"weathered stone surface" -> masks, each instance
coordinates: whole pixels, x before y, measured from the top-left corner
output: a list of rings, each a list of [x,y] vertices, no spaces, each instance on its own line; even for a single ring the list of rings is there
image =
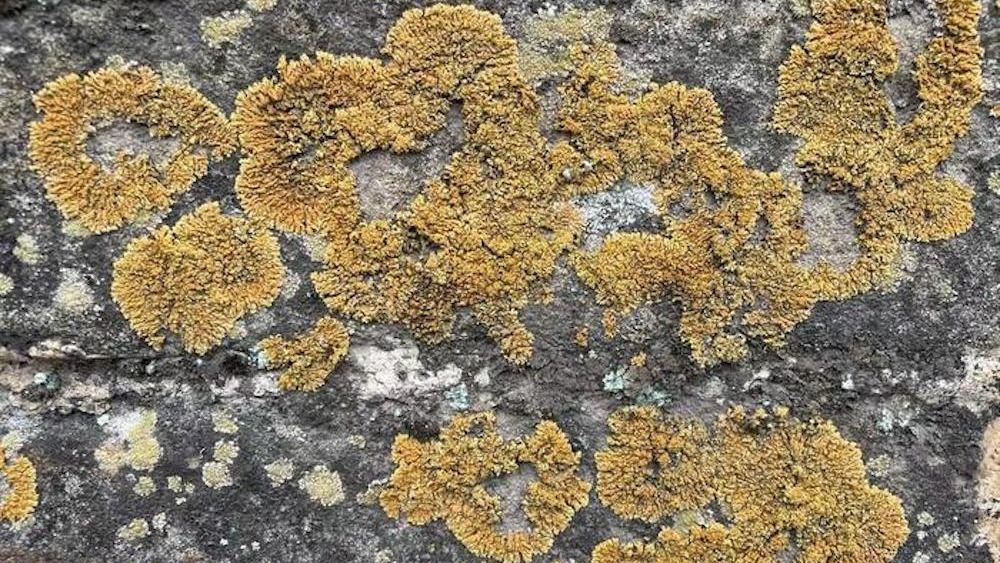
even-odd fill
[[[0,355],[0,436],[12,432],[37,469],[40,502],[32,519],[16,527],[0,522],[0,561],[475,561],[441,524],[411,527],[386,517],[371,494],[391,472],[390,447],[396,433],[430,438],[455,412],[495,409],[502,433],[521,435],[545,418],[555,420],[583,455],[583,473],[593,478],[593,453],[604,445],[607,417],[620,406],[653,402],[674,413],[708,419],[732,405],[789,406],[797,417],[827,417],[862,450],[873,483],[901,497],[912,532],[896,561],[990,561],[978,523],[977,479],[983,431],[1000,412],[1000,200],[987,181],[1000,166],[1000,123],[982,103],[944,171],[975,188],[975,220],[970,231],[946,242],[909,245],[903,272],[891,286],[843,302],[821,303],[777,351],[757,345],[740,363],[699,369],[677,334],[679,309],[667,300],[641,309],[623,321],[619,338],[605,338],[595,297],[566,264],[556,269],[553,302],[529,307],[522,318],[536,337],[534,356],[522,368],[512,365],[472,317],[460,316],[451,339],[429,346],[399,327],[350,323],[352,343],[346,359],[316,393],[282,393],[275,386],[276,374],[260,368],[254,347],[265,335],[301,333],[326,311],[307,275],[318,267],[302,237],[280,236],[288,277],[273,306],[243,319],[222,345],[200,358],[184,352],[176,340],[155,352],[135,334],[110,298],[111,266],[130,240],[214,200],[230,212],[239,209],[232,186],[240,164],[235,155],[215,165],[163,215],[104,235],[81,236],[45,198],[43,181],[28,168],[28,123],[36,119],[31,94],[61,74],[94,70],[117,58],[138,62],[193,86],[229,114],[239,91],[273,73],[279,56],[325,51],[376,57],[390,26],[414,1],[281,1],[262,11],[232,1],[106,2],[0,0],[0,291]],[[723,111],[729,141],[753,167],[794,176],[794,138],[776,133],[770,125],[778,67],[811,22],[798,1],[624,0],[574,3],[584,9],[604,8],[611,17],[611,36],[629,73],[661,83],[674,80],[711,90]],[[412,184],[436,174],[461,136],[448,129],[421,156],[368,155],[353,170],[385,193],[361,192],[366,215],[385,216],[420,190]],[[594,546],[605,539],[655,537],[657,526],[621,521],[592,496],[542,561],[587,561]],[[925,0],[893,0],[890,21],[905,66],[888,88],[901,117],[918,105],[910,75],[913,59],[934,31],[935,13]],[[125,466],[114,476],[100,468],[94,452],[136,412],[156,411],[155,435],[163,453],[151,471]],[[584,242],[618,229],[653,230],[657,224],[640,186],[580,199],[586,214]],[[851,210],[825,195],[809,205],[808,230],[828,259],[851,260]],[[984,83],[987,103],[1000,103],[1000,6],[983,1]],[[557,8],[541,1],[474,2],[499,16],[515,39],[532,17]],[[345,498],[327,506],[311,497],[303,478],[318,465],[339,473]],[[167,150],[124,128],[91,144],[92,151],[123,144],[149,151]],[[265,467],[284,457],[293,462],[292,478],[276,484]],[[240,450],[230,462],[212,458],[218,440],[232,440]],[[156,490],[142,497],[135,490],[142,476],[152,477]],[[213,422],[213,413],[226,413],[239,425],[235,431]],[[121,532],[135,519],[146,519],[149,534]],[[536,86],[547,109],[555,86],[546,80]],[[202,21],[220,16],[238,22],[212,26],[211,42]],[[574,338],[581,326],[589,327],[589,347],[580,348]],[[648,355],[645,366],[629,365],[639,351]]]

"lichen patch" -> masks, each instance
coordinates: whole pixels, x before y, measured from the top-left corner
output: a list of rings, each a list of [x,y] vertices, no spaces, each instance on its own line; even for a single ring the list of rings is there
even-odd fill
[[[343,501],[345,497],[342,483],[339,475],[336,471],[332,471],[324,465],[316,465],[314,468],[301,477],[298,483],[299,488],[306,492],[311,499],[325,507],[330,507]]]
[[[293,478],[295,469],[294,463],[289,458],[279,458],[273,462],[264,466],[265,472],[273,487],[278,488]]]
[[[868,484],[859,448],[842,438],[831,423],[818,420],[803,422],[788,417],[787,409],[777,408],[773,414],[734,409],[719,417],[712,429],[698,421],[665,416],[654,407],[636,407],[620,410],[607,421],[611,430],[606,448],[595,455],[598,498],[622,518],[656,522],[673,515],[675,525],[662,527],[654,542],[624,542],[614,538],[598,545],[593,551],[593,563],[675,563],[711,561],[773,560],[804,562],[820,560],[890,562],[909,533],[900,499]]]
[[[94,303],[94,292],[77,269],[62,269],[60,281],[53,297],[53,304],[59,310],[70,315],[80,315],[92,310]]]
[[[190,86],[164,80],[150,68],[126,65],[104,68],[83,76],[69,74],[48,83],[33,99],[42,119],[30,125],[28,153],[33,167],[45,180],[46,194],[68,220],[75,220],[94,233],[110,231],[150,213],[167,209],[177,194],[186,190],[207,171],[209,163],[225,156],[236,148],[236,140],[225,114]],[[156,139],[176,138],[176,150],[154,151],[155,163],[142,141],[121,145],[122,136],[113,137],[106,166],[90,155],[86,145],[101,124],[110,120],[127,120],[147,126],[150,135]]]
[[[539,423],[532,434],[511,440],[504,440],[497,431],[496,416],[492,413],[455,416],[437,439],[422,442],[404,434],[396,437],[391,454],[396,467],[388,483],[379,494],[379,502],[387,515],[418,525],[441,519],[459,541],[477,556],[505,562],[527,561],[551,548],[555,537],[565,529],[576,512],[587,504],[590,484],[578,475],[580,454],[573,451],[568,439],[555,423],[548,421]],[[523,522],[506,530],[520,518],[504,517],[504,501],[487,488],[491,479],[514,473],[523,465],[531,465],[535,479],[524,487],[524,497],[518,506],[523,513]]]
[[[203,354],[222,340],[240,318],[272,303],[279,293],[284,272],[277,240],[266,230],[245,219],[223,214],[218,203],[209,203],[184,216],[173,227],[161,227],[148,236],[132,241],[114,265],[111,295],[133,328],[157,349],[165,342],[164,331],[177,333],[187,351]]]
[[[138,471],[151,471],[160,459],[162,449],[155,435],[157,417],[155,411],[143,410],[130,413],[112,419],[109,428],[114,435],[106,440],[95,450],[94,455],[100,468],[107,473],[114,475],[123,467],[129,467]]]

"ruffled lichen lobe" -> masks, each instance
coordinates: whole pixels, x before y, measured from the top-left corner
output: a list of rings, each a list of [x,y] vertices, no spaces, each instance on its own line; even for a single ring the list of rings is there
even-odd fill
[[[234,118],[245,153],[236,187],[243,206],[283,231],[322,234],[327,247],[324,269],[312,275],[315,286],[333,312],[365,322],[399,322],[432,343],[448,337],[457,308],[468,307],[512,361],[522,364],[531,355],[533,337],[518,319],[518,311],[530,302],[544,300],[555,260],[572,242],[580,218],[559,193],[545,158],[546,144],[538,130],[539,113],[535,94],[519,72],[516,43],[505,33],[498,17],[470,7],[440,5],[405,12],[389,33],[383,50],[388,61],[322,53],[278,64],[278,79],[265,79],[240,93]],[[433,178],[407,207],[388,218],[363,220],[357,187],[348,165],[367,151],[383,150],[399,153],[420,150],[429,136],[444,126],[452,102],[461,102],[465,142],[440,176]]]
[[[967,231],[972,219],[971,190],[953,179],[937,176],[934,170],[952,153],[956,139],[967,132],[972,109],[981,97],[981,49],[976,28],[980,9],[976,0],[939,0],[937,4],[944,27],[917,60],[915,78],[922,107],[906,124],[899,124],[882,84],[896,69],[896,44],[888,30],[885,1],[826,0],[814,3],[815,22],[803,46],[795,46],[781,68],[775,126],[805,139],[796,159],[811,181],[819,177],[829,180],[831,191],[852,193],[861,207],[857,226],[861,255],[842,271],[823,262],[809,269],[800,262],[807,243],[802,224],[802,189],[777,175],[751,170],[723,137],[721,112],[709,92],[675,83],[655,85],[636,99],[616,92],[620,71],[613,46],[604,41],[573,46],[574,70],[561,88],[560,129],[570,137],[555,145],[551,159],[574,194],[602,192],[620,181],[653,186],[664,233],[618,233],[608,236],[596,251],[576,253],[574,263],[581,278],[596,290],[598,302],[606,307],[605,328],[613,334],[620,316],[669,293],[682,303],[680,331],[696,362],[705,366],[746,356],[748,336],[774,346],[781,346],[787,333],[808,316],[816,301],[848,298],[888,280],[896,270],[902,242],[942,240]]]
[[[418,525],[442,519],[450,531],[475,555],[509,563],[527,562],[550,549],[555,537],[565,529],[576,512],[587,505],[590,484],[579,476],[580,454],[573,451],[568,439],[555,423],[548,421],[540,422],[531,435],[507,441],[499,435],[493,412],[455,416],[435,440],[421,442],[407,435],[396,436],[391,455],[396,468],[379,497],[380,504],[387,515]],[[530,526],[529,530],[504,531],[500,529],[502,521],[502,501],[484,486],[488,480],[517,471],[523,465],[531,465],[537,477],[527,488],[520,506]]]
[[[25,456],[16,456],[7,461],[5,448],[0,443],[0,484],[4,485],[0,489],[0,519],[15,524],[23,521],[32,515],[39,502],[39,496],[37,490],[36,470],[34,464]]]
[[[220,342],[240,318],[270,304],[278,296],[284,271],[276,238],[265,229],[246,219],[223,214],[218,203],[207,203],[183,217],[172,227],[161,227],[148,236],[132,241],[114,265],[111,294],[131,326],[155,348],[161,347],[165,340],[164,331],[176,332],[186,350],[202,354]]]
[[[859,448],[842,438],[832,423],[819,420],[801,421],[788,417],[786,408],[750,413],[736,407],[720,417],[710,429],[699,421],[666,416],[654,407],[630,407],[617,412],[609,419],[610,434],[607,447],[595,455],[598,472],[597,492],[602,501],[623,518],[657,522],[666,517],[687,514],[717,506],[722,511],[703,522],[663,528],[652,543],[609,540],[594,548],[594,563],[628,562],[669,563],[716,561],[770,561],[792,552],[796,562],[845,561],[890,562],[909,533],[901,502],[895,496],[868,483]]]
[[[233,152],[236,147],[236,138],[225,115],[216,106],[190,86],[165,80],[148,67],[105,67],[83,76],[72,74],[53,80],[34,96],[35,104],[42,118],[30,125],[28,152],[33,168],[45,179],[46,195],[68,220],[73,220],[94,233],[112,231],[149,213],[167,209],[177,194],[183,192],[207,172],[209,163]],[[107,169],[87,152],[87,142],[98,129],[116,121],[126,121],[146,126],[154,139],[177,137],[180,146],[162,162],[154,162],[148,154],[132,154],[120,149],[113,156],[113,164]]]
[[[349,336],[343,324],[335,319],[326,316],[318,320],[312,328],[305,333],[290,340],[279,336],[272,336],[260,342],[258,346],[268,367],[285,367],[278,380],[278,387],[286,391],[294,390],[315,391],[324,384],[331,371],[336,367],[346,354],[349,343]]]
[[[921,106],[905,123],[899,121],[884,84],[899,68],[897,45],[887,25],[887,7],[885,1],[825,0],[812,3],[816,21],[809,29],[804,44],[794,46],[779,71],[779,95],[774,114],[775,127],[803,139],[795,160],[811,181],[825,180],[829,191],[853,195],[861,209],[856,226],[861,255],[843,271],[821,263],[811,275],[811,284],[823,299],[846,299],[887,281],[896,273],[904,241],[934,241],[950,238],[967,231],[973,219],[972,189],[955,179],[939,175],[936,170],[952,154],[956,140],[968,132],[973,107],[982,99],[982,49],[977,29],[982,5],[976,0],[936,0],[942,28],[915,60],[914,80]]]

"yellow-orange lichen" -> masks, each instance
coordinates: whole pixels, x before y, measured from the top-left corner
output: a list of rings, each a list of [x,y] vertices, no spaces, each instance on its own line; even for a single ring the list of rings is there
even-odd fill
[[[33,167],[45,180],[47,197],[53,201],[64,216],[97,233],[113,230],[147,213],[168,208],[175,195],[188,189],[194,181],[205,174],[209,163],[230,153],[236,148],[236,139],[224,114],[206,98],[189,86],[164,80],[147,67],[102,68],[84,76],[70,74],[48,83],[33,99],[43,118],[31,124],[28,151]],[[163,163],[154,163],[147,154],[132,155],[119,150],[109,171],[87,154],[86,144],[95,129],[115,120],[123,120],[147,126],[153,138],[177,137],[180,145]]]
[[[521,323],[517,312],[529,302],[542,299],[557,256],[572,243],[580,218],[558,190],[546,158],[546,145],[538,130],[539,113],[535,94],[519,73],[516,43],[505,33],[498,17],[470,7],[437,6],[407,11],[389,32],[384,49],[388,61],[322,53],[278,64],[279,79],[266,79],[241,92],[233,119],[246,152],[237,181],[237,194],[248,211],[287,231],[319,233],[327,240],[326,267],[312,276],[317,289],[333,312],[367,322],[402,322],[424,339],[436,343],[448,335],[457,308],[468,307],[510,359],[521,364],[531,355],[533,337]],[[367,221],[361,217],[358,190],[348,165],[366,151],[387,150],[397,153],[418,150],[430,134],[442,127],[451,102],[461,102],[465,142],[439,177],[433,178],[408,206],[391,218]]]
[[[260,342],[258,346],[268,367],[287,367],[278,378],[278,386],[284,390],[296,390],[315,391],[324,384],[329,374],[346,354],[349,343],[349,336],[343,324],[333,318],[325,317],[318,320],[314,326],[306,333],[290,340],[277,336],[270,337]]]
[[[172,227],[161,227],[146,237],[132,241],[114,265],[111,293],[134,330],[156,348],[162,346],[165,338],[162,331],[171,331],[179,336],[186,350],[201,354],[220,342],[240,317],[270,304],[278,295],[284,273],[277,241],[267,230],[243,218],[224,215],[217,203],[208,203],[183,217]]]
[[[396,468],[379,498],[384,511],[391,517],[403,518],[411,524],[422,525],[441,519],[461,542],[475,555],[509,563],[521,563],[549,550],[555,537],[567,527],[575,512],[587,504],[590,484],[578,476],[580,454],[574,452],[566,436],[554,422],[540,422],[531,435],[506,442],[497,432],[495,415],[491,413],[455,416],[436,441],[421,442],[406,435],[397,436],[393,446],[392,455]],[[484,486],[488,480],[517,471],[521,465],[531,465],[538,478],[528,485],[521,507],[532,528],[528,531],[501,531],[501,500]]]
[[[34,466],[30,460],[22,456],[16,457],[7,463],[5,456],[5,448],[0,444],[0,490],[0,520],[6,520],[12,523],[20,522],[32,514],[38,503],[39,498],[37,492],[36,471]]]
[[[888,28],[886,2],[866,0],[825,0],[813,3],[815,19],[803,45],[794,47],[779,71],[779,96],[774,115],[775,126],[804,139],[795,161],[811,177],[828,181],[827,190],[853,194],[861,208],[856,225],[861,256],[843,272],[821,263],[813,273],[811,282],[823,299],[844,299],[888,280],[898,268],[902,241],[931,241],[949,238],[968,230],[973,217],[972,190],[957,180],[937,175],[935,170],[952,154],[955,140],[967,132],[972,110],[982,97],[981,64],[982,50],[977,29],[982,4],[977,0],[935,0],[943,28],[916,59],[914,78],[921,104],[914,117],[900,124],[883,84],[898,68],[897,46]]]
[[[665,233],[618,233],[608,236],[596,251],[578,253],[574,261],[580,278],[596,289],[598,301],[607,307],[604,327],[614,334],[618,317],[670,290],[683,304],[680,332],[700,364],[734,360],[747,353],[744,332],[775,344],[808,313],[814,299],[807,287],[807,272],[794,263],[806,243],[798,219],[802,194],[776,175],[751,170],[727,144],[722,132],[722,114],[709,92],[673,83],[655,87],[634,101],[615,90],[619,75],[616,55],[609,44],[574,47],[578,70],[561,88],[560,127],[571,136],[553,149],[553,165],[566,172],[560,176],[575,194],[597,193],[622,180],[653,186],[659,213],[665,220]]]
[[[825,0],[814,3],[816,20],[803,47],[795,47],[782,67],[775,124],[806,139],[797,160],[810,174],[828,177],[834,190],[853,189],[862,207],[858,226],[864,254],[843,273],[824,263],[810,271],[798,263],[806,242],[801,220],[802,190],[774,175],[751,170],[725,142],[721,112],[709,92],[673,83],[654,87],[635,100],[616,92],[619,70],[613,46],[605,42],[574,46],[576,70],[561,88],[560,128],[571,137],[554,146],[552,161],[575,194],[592,194],[622,180],[653,186],[664,233],[619,233],[609,236],[597,250],[576,255],[578,275],[596,290],[598,301],[607,307],[604,326],[612,334],[621,315],[670,291],[683,305],[680,333],[699,365],[732,360],[745,356],[747,335],[778,347],[787,333],[808,315],[817,299],[842,299],[867,290],[893,273],[902,240],[939,240],[966,231],[972,218],[971,191],[954,180],[935,177],[935,169],[952,151],[954,139],[966,131],[972,106],[980,99],[980,47],[975,26],[980,12],[976,0],[938,0],[945,27],[917,61],[916,79],[922,106],[911,122],[899,126],[881,84],[896,68],[895,43],[887,28],[885,2],[874,0]]]
[[[614,538],[597,546],[592,554],[594,563],[676,563],[773,561],[783,554],[793,553],[795,562],[856,561],[874,563],[891,561],[909,533],[900,499],[868,483],[859,448],[842,438],[832,423],[818,420],[803,422],[787,417],[787,409],[777,408],[772,416],[761,410],[750,415],[738,407],[719,417],[712,429],[697,421],[668,417],[650,406],[619,410],[609,420],[610,435],[606,449],[596,454],[598,497],[619,516],[655,522],[675,516],[675,526],[663,528],[653,543],[624,543]],[[688,521],[680,515],[702,511],[702,523]],[[719,507],[720,514],[712,514],[711,506]]]
[[[972,107],[981,99],[981,49],[976,28],[981,9],[977,0],[936,0],[943,27],[916,60],[915,81],[922,106],[908,122],[899,124],[883,84],[897,69],[896,44],[888,30],[886,0],[814,0],[815,24],[781,67],[774,125],[803,139],[796,158],[809,180],[857,199],[860,256],[842,270],[825,261],[806,266],[802,189],[777,175],[751,169],[726,142],[720,108],[708,91],[676,84],[652,85],[641,95],[626,95],[605,12],[568,12],[559,17],[535,19],[527,30],[526,57],[541,55],[549,43],[559,46],[556,58],[526,61],[534,77],[563,77],[558,125],[566,137],[550,147],[540,133],[538,98],[522,74],[517,46],[495,15],[467,6],[440,5],[407,11],[388,33],[381,59],[323,54],[278,62],[277,77],[261,80],[239,94],[232,123],[245,152],[235,190],[248,216],[269,226],[323,240],[324,266],[311,279],[332,313],[364,322],[401,323],[430,343],[446,339],[459,309],[471,310],[511,361],[524,364],[532,354],[534,337],[519,319],[525,305],[551,299],[550,279],[557,257],[572,247],[582,222],[570,199],[602,191],[621,181],[652,187],[663,230],[657,233],[612,233],[594,250],[574,253],[572,263],[605,308],[605,330],[613,335],[621,315],[670,294],[681,303],[680,334],[701,366],[744,357],[752,338],[777,347],[819,300],[844,299],[886,282],[895,271],[903,241],[936,241],[963,233],[972,221],[971,189],[936,172],[968,127]],[[53,81],[35,99],[45,118],[32,125],[29,153],[64,215],[95,231],[107,231],[146,212],[167,207],[172,196],[204,173],[209,159],[231,152],[234,138],[222,113],[189,87],[164,81],[147,68],[122,66]],[[210,288],[202,278],[228,274],[218,264],[201,274],[201,262],[232,260],[210,248],[219,240],[186,240],[202,257],[184,259],[177,243],[163,230],[132,245],[115,270],[133,277],[115,284],[124,312],[138,332],[158,347],[163,329],[181,332],[186,348],[203,353],[243,313],[270,301],[270,274],[278,269],[264,233],[249,239],[261,285],[243,289],[218,278]],[[464,143],[441,173],[403,208],[387,218],[363,218],[357,185],[349,165],[368,151],[418,152],[443,125],[450,105],[461,104]],[[117,117],[147,124],[155,137],[178,136],[182,145],[159,170],[147,156],[119,155],[110,173],[85,154],[89,127]],[[138,278],[169,270],[184,280],[177,286],[155,279],[149,296]],[[253,276],[250,266],[242,263],[239,275]]]

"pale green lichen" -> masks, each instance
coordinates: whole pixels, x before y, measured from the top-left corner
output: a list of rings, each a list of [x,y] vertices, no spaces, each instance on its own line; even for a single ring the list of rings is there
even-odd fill
[[[202,468],[202,480],[206,486],[212,489],[217,489],[232,486],[233,482],[230,467],[227,463],[215,461],[205,462]]]
[[[228,440],[220,440],[215,443],[213,450],[213,459],[216,461],[231,465],[239,454],[239,448],[234,441]]]
[[[265,471],[268,478],[271,482],[272,487],[278,487],[291,480],[294,474],[295,467],[293,462],[287,458],[279,458],[273,462],[264,466]]]
[[[345,497],[342,483],[339,474],[323,465],[318,465],[299,479],[298,485],[300,489],[306,492],[311,499],[325,507],[330,507],[343,501]]]
[[[13,253],[16,258],[22,262],[29,265],[36,265],[41,261],[42,255],[39,244],[34,236],[26,233],[22,233],[16,237]]]
[[[145,410],[123,418],[117,424],[116,431],[117,435],[103,442],[94,452],[94,456],[102,470],[112,475],[117,474],[122,467],[128,467],[140,471],[151,471],[162,455],[162,449],[155,435],[157,417],[155,411]]]
[[[64,268],[61,272],[61,278],[53,298],[53,304],[60,311],[74,315],[80,315],[92,309],[94,304],[94,296],[93,291],[83,278],[78,270]]]
[[[227,413],[219,412],[215,412],[211,415],[214,432],[224,434],[234,434],[238,431],[239,427],[235,419]]]
[[[253,22],[251,15],[247,12],[242,10],[226,12],[218,16],[207,17],[201,20],[200,27],[203,40],[211,47],[218,48],[225,44],[235,42],[239,37]]]
[[[118,530],[117,535],[119,538],[128,542],[137,542],[147,537],[150,532],[149,522],[144,518],[135,518]]]
[[[151,477],[144,475],[139,477],[136,483],[133,487],[133,492],[140,497],[148,497],[156,491],[156,487],[155,483]]]
[[[0,297],[5,296],[11,292],[14,288],[14,283],[11,277],[5,274],[0,273]]]

